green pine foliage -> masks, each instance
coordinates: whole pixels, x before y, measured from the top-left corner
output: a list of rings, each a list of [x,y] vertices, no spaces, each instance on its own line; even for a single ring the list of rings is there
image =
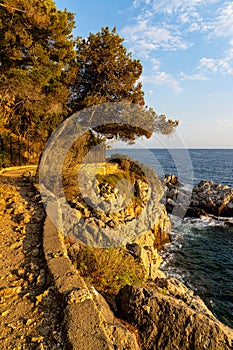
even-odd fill
[[[116,27],[111,31],[107,26],[95,34],[91,33],[86,39],[72,37],[72,31],[75,25],[73,14],[66,10],[62,11],[57,9],[53,0],[0,0],[0,133],[4,128],[17,135],[28,138],[46,141],[54,129],[73,112],[81,111],[85,108],[105,103],[120,102],[141,106],[136,115],[124,111],[123,129],[121,123],[110,122],[98,127],[90,125],[90,129],[94,130],[108,138],[116,137],[123,140],[133,140],[139,136],[150,137],[154,131],[168,134],[172,132],[178,121],[167,120],[165,115],[158,115],[153,109],[145,107],[144,95],[142,85],[139,81],[142,71],[142,66],[139,60],[133,58],[123,45],[123,40],[116,32]],[[97,117],[93,111],[93,119]],[[137,126],[132,122],[137,120]]]
[[[126,50],[123,44],[123,40],[116,32],[115,27],[111,32],[107,26],[95,34],[90,33],[87,39],[79,38],[77,44],[77,61],[78,71],[75,83],[73,87],[72,105],[75,110],[79,110],[83,108],[109,102],[132,102],[140,105],[144,105],[144,94],[142,90],[142,84],[137,82],[142,72],[142,66],[139,60],[132,59],[131,55]]]
[[[142,84],[138,81],[142,72],[142,66],[139,60],[133,59],[130,53],[127,53],[126,49],[123,44],[123,39],[116,32],[116,27],[111,32],[107,26],[95,34],[91,32],[87,39],[79,38],[77,44],[77,54],[76,58],[78,71],[75,82],[72,86],[72,92],[70,102],[71,107],[75,111],[85,108],[102,104],[117,102],[124,102],[129,104],[128,111],[126,106],[117,108],[114,112],[115,116],[114,122],[111,122],[111,115],[114,111],[110,108],[109,116],[106,106],[103,113],[93,109],[93,116],[94,126],[90,123],[91,128],[109,138],[115,137],[124,141],[134,141],[136,137],[143,136],[150,137],[154,131],[168,134],[172,132],[178,121],[167,120],[165,115],[159,115],[151,108],[145,107],[144,94],[142,90]],[[138,105],[138,108],[131,109],[130,104]]]
[[[66,11],[59,11],[52,0],[0,0],[0,73],[1,95],[0,110],[4,124],[18,135],[37,135],[47,137],[51,132],[62,120],[63,116],[68,114],[67,102],[69,97],[69,83],[72,72],[71,61],[75,59],[74,43],[72,32],[74,25],[74,15]]]

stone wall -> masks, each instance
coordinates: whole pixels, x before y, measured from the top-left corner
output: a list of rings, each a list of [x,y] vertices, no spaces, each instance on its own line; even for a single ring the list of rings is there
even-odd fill
[[[57,289],[62,298],[64,310],[64,321],[67,332],[68,341],[72,346],[72,350],[81,350],[85,349],[92,350],[112,350],[117,349],[122,350],[126,349],[131,350],[136,350],[140,349],[134,332],[129,330],[120,320],[116,318],[105,300],[95,289],[93,286],[88,286],[85,282],[83,278],[79,276],[78,271],[75,269],[67,255],[67,251],[62,236],[48,217],[45,222],[44,231],[44,250],[46,259],[51,273],[54,278]]]

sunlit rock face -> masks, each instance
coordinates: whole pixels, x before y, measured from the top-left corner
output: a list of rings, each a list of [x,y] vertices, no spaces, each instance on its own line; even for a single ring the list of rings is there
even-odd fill
[[[225,326],[214,317],[199,297],[194,296],[193,292],[189,290],[181,283],[174,279],[159,279],[145,288],[136,286],[126,286],[120,290],[117,299],[117,303],[120,317],[135,326],[139,331],[140,341],[143,349],[153,350],[162,349],[176,349],[217,350],[215,349],[223,350],[232,349],[233,341],[233,331],[229,328]]]

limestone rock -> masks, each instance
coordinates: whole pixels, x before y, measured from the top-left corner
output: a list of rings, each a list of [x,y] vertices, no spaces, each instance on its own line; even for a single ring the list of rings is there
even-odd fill
[[[136,238],[145,234],[151,230],[153,238],[152,243],[144,245],[158,249],[165,243],[170,241],[170,221],[167,215],[165,207],[160,203],[163,193],[163,187],[154,171],[151,176],[143,177],[138,176],[132,179],[132,185],[129,189],[128,181],[120,180],[115,184],[95,181],[92,190],[99,195],[99,201],[98,206],[91,206],[87,199],[85,204],[84,202],[85,198],[81,198],[78,194],[69,196],[69,202],[72,207],[77,218],[76,224],[70,223],[73,227],[73,234],[85,244],[93,244],[91,245],[101,244],[102,246],[117,243],[113,240],[118,240],[120,245],[124,245],[128,242],[133,243]],[[148,249],[141,254],[146,258],[150,254]],[[178,179],[172,178],[172,182],[176,183]],[[153,253],[151,259],[155,259]],[[78,227],[81,222],[82,228]],[[130,160],[127,164],[131,165]],[[63,221],[67,220],[64,216]],[[157,261],[154,265],[158,266]],[[145,263],[147,266],[148,271],[148,263]],[[155,277],[157,275],[151,274]]]
[[[182,287],[178,284],[174,286],[174,281],[167,281],[162,290],[155,284],[152,288],[147,288],[132,286],[126,286],[120,290],[117,299],[118,309],[121,317],[139,330],[139,336],[143,349],[152,350],[168,350],[177,349],[188,350],[193,349],[198,350],[202,350],[206,349],[211,350],[228,350],[232,349],[233,343],[233,330],[225,326],[212,316],[208,310],[200,300],[196,299],[194,304],[191,303],[192,297],[192,293],[186,297],[187,292],[186,287]]]
[[[171,241],[171,237],[170,233],[171,229],[171,222],[167,214],[166,210],[164,206],[160,204],[159,211],[158,219],[153,228],[152,231],[154,233],[155,237],[154,245],[159,249],[166,243],[170,242]]]
[[[158,269],[162,261],[161,257],[158,253],[158,249],[165,243],[170,241],[170,231],[171,225],[170,220],[168,217],[164,206],[158,203],[155,211],[156,219],[154,225],[152,229],[146,231],[142,224],[142,232],[144,228],[144,232],[135,239],[133,243],[127,242],[126,247],[131,255],[136,259],[140,260],[145,270],[145,276],[150,279],[155,279],[160,274]]]
[[[179,182],[177,177],[173,175],[166,175],[163,182],[165,187],[165,195],[163,201],[166,206],[168,212],[176,215],[174,208],[184,208],[184,214],[187,216],[199,217],[205,213],[217,216],[223,216],[233,217],[233,188],[219,184],[215,184],[211,181],[201,181],[198,185],[194,186],[193,190],[190,194],[182,188]],[[177,212],[179,213],[179,209]]]

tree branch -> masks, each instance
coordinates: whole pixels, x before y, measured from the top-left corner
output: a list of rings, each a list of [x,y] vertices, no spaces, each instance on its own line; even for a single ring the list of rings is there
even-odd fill
[[[7,9],[8,10],[9,9],[17,11],[27,13],[25,12],[27,11],[23,10],[13,7],[12,6],[0,3],[0,7],[1,6]]]

